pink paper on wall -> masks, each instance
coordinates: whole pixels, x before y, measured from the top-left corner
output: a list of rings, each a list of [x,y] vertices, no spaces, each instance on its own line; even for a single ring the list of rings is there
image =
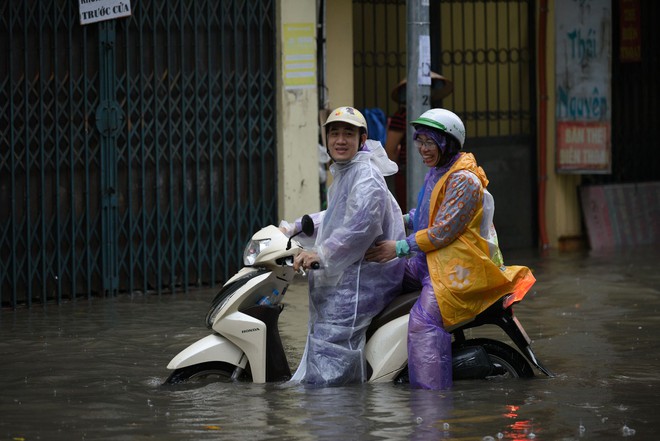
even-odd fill
[[[648,182],[650,183],[619,184],[596,186],[585,186],[580,189],[583,214],[588,233],[590,244],[593,249],[599,249],[620,246],[643,245],[660,243],[660,182]]]

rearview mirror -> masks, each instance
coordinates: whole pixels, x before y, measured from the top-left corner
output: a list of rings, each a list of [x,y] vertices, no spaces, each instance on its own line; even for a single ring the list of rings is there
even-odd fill
[[[306,214],[302,217],[301,222],[302,232],[307,236],[312,236],[314,233],[314,223],[312,219],[309,215]]]
[[[296,236],[301,233],[303,233],[307,236],[312,236],[314,233],[314,227],[315,229],[314,223],[312,219],[309,215],[305,214],[301,219],[301,226],[302,230],[297,233],[293,234],[289,239],[287,245],[286,250],[289,250],[291,247],[291,240]]]

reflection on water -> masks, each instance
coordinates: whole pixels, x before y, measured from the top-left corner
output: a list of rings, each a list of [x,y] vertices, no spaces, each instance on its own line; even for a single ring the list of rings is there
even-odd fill
[[[531,337],[538,357],[558,375],[552,379],[540,376],[530,380],[457,382],[450,392],[411,390],[406,386],[375,384],[336,388],[313,389],[294,384],[210,384],[202,386],[160,386],[169,373],[164,367],[177,352],[207,333],[203,320],[212,291],[170,296],[124,295],[114,298],[0,312],[0,382],[0,439],[48,440],[105,439],[119,440],[324,439],[578,440],[653,439],[660,428],[658,396],[660,277],[658,252],[646,248],[610,253],[581,253],[540,257],[531,255],[507,256],[509,261],[532,266],[539,283],[515,311]],[[290,288],[280,326],[293,369],[298,364],[304,343],[307,311],[304,282]]]

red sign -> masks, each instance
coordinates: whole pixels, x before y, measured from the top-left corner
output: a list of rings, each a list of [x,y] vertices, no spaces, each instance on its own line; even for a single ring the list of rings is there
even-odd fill
[[[640,0],[620,0],[620,62],[637,62],[641,61],[641,37]]]
[[[557,125],[557,155],[556,162],[558,170],[565,172],[582,172],[589,171],[593,173],[607,173],[611,172],[610,143],[610,122],[593,122],[559,121]]]

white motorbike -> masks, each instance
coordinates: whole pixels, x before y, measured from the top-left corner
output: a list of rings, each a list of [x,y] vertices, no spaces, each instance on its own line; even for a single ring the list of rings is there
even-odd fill
[[[278,328],[278,319],[284,307],[282,300],[296,273],[293,268],[293,259],[304,249],[294,237],[288,238],[276,227],[271,225],[264,228],[253,235],[244,252],[244,267],[225,283],[213,300],[206,317],[206,324],[212,333],[188,346],[171,360],[167,368],[173,371],[165,383],[174,384],[192,380],[247,381],[258,383],[285,381],[292,376]],[[449,330],[453,335],[452,351],[454,380],[496,377],[522,378],[535,376],[530,363],[546,375],[553,376],[537,359],[530,345],[530,340],[504,296],[490,307],[470,321]],[[419,295],[419,291],[399,295],[374,319],[368,329],[365,349],[369,382],[407,382],[407,333],[409,312]],[[466,339],[464,330],[487,324],[496,325],[503,329],[520,351],[503,342],[488,338]],[[314,224],[310,217],[304,215],[302,232],[308,236],[314,233]]]

